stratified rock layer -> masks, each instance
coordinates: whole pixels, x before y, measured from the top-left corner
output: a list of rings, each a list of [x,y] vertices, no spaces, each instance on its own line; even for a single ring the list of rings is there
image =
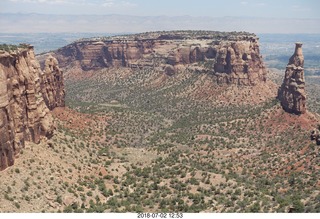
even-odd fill
[[[286,68],[285,76],[282,84],[280,88],[279,87],[278,97],[284,110],[289,113],[298,114],[304,114],[306,111],[306,96],[305,87],[304,70],[303,65],[304,67],[304,58],[302,52],[302,43],[296,43],[295,51],[293,55],[292,55]]]
[[[0,50],[0,171],[9,166],[13,165],[15,157],[25,145],[25,141],[31,141],[37,143],[40,141],[40,136],[45,136],[50,137],[53,132],[53,119],[48,109],[55,106],[64,105],[64,97],[63,84],[59,84],[59,95],[52,91],[55,87],[55,78],[62,79],[62,72],[57,68],[47,69],[45,74],[42,73],[39,63],[35,58],[34,54],[33,47],[29,46],[28,48],[20,49],[10,54]],[[48,100],[44,101],[44,96]]]
[[[53,57],[50,55],[46,60],[45,62],[44,71],[42,75],[41,91],[45,102],[48,108],[51,110],[57,107],[65,106],[65,101],[64,103],[65,96],[64,83],[62,71],[59,68],[57,59]]]
[[[156,32],[105,38],[98,38],[78,41],[62,48],[56,51],[54,55],[59,61],[61,67],[65,67],[75,65],[79,65],[84,71],[108,67],[118,67],[141,68],[149,67],[156,68],[162,67],[164,73],[168,75],[173,75],[178,66],[196,63],[204,63],[208,71],[216,76],[217,83],[223,84],[253,85],[266,80],[267,71],[261,57],[259,49],[258,38],[253,34],[243,32],[239,33],[234,32],[230,33],[207,31],[172,31],[168,32]]]

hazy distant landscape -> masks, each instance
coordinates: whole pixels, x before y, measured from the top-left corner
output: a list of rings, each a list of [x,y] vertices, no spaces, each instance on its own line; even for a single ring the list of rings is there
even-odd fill
[[[288,62],[288,58],[292,55],[292,51],[294,47],[294,42],[302,42],[303,44],[304,55],[306,64],[306,69],[305,73],[308,75],[320,74],[320,34],[270,34],[256,33],[260,39],[260,45],[261,53],[268,67],[271,68],[284,69]],[[79,39],[84,38],[129,34],[131,33],[85,33],[79,32],[81,33],[0,33],[0,44],[6,43],[7,44],[12,44],[27,43],[34,46],[36,54],[52,51],[67,45]]]
[[[213,17],[207,16],[192,16],[188,15],[182,16],[138,16],[111,14],[112,15],[66,15],[30,13],[0,13],[0,25],[2,28],[2,33],[39,33],[48,32],[53,33],[66,32],[70,33],[77,32],[88,32],[92,33],[101,32],[115,33],[124,32],[140,32],[164,30],[175,30],[179,29],[194,30],[205,30],[232,31],[245,31],[259,33],[320,33],[319,23],[320,19],[282,18],[268,18],[248,16],[236,17],[238,16],[227,16],[217,17],[212,13]]]
[[[94,37],[98,36],[102,36],[115,35],[108,33],[0,33],[0,44],[12,44],[27,43],[33,45],[37,54],[57,49],[75,41],[82,38]]]
[[[260,38],[260,44],[261,52],[268,67],[271,68],[284,69],[288,62],[288,58],[291,56],[295,41],[296,42],[303,42],[303,47],[305,62],[305,74],[307,75],[320,74],[320,34],[257,34]]]

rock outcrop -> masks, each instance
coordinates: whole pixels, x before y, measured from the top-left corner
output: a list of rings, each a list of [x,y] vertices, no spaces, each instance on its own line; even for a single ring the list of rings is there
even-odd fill
[[[216,80],[220,84],[254,85],[265,81],[267,72],[259,50],[258,38],[253,34],[243,32],[239,33],[235,32],[226,33],[222,32],[206,31],[172,31],[168,32],[155,32],[123,36],[102,38],[86,39],[68,45],[56,51],[54,55],[59,61],[61,67],[65,67],[75,65],[79,65],[84,71],[109,67],[127,67],[131,68],[158,67],[162,67],[164,73],[168,75],[173,75],[177,66],[182,65],[186,66],[195,63],[203,63],[207,71],[216,76]]]
[[[316,144],[319,145],[320,145],[320,126],[319,124],[317,128],[312,130],[311,133],[310,137],[313,142],[315,139]]]
[[[305,89],[304,68],[304,58],[302,52],[302,43],[296,43],[295,51],[289,60],[289,62],[286,68],[285,76],[282,84],[278,92],[278,98],[281,102],[282,107],[286,112],[296,114],[302,114],[306,113],[306,94]]]
[[[37,143],[40,141],[40,136],[45,136],[50,137],[53,132],[53,119],[49,111],[56,106],[60,106],[64,105],[64,90],[62,80],[62,73],[57,66],[57,63],[51,58],[48,59],[48,67],[44,73],[41,71],[39,62],[35,58],[32,45],[25,48],[20,48],[14,52],[9,53],[4,51],[0,51],[0,171],[9,166],[13,165],[15,157],[25,145],[25,141],[31,141]]]
[[[64,81],[62,72],[59,67],[57,59],[53,57],[50,54],[45,61],[45,64],[43,73],[41,77],[41,91],[45,102],[47,106],[50,110],[52,110],[56,107],[60,107],[65,105],[64,99],[65,99]]]

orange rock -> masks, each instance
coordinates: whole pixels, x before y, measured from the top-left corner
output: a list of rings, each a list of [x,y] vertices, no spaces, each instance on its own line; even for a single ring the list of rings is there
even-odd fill
[[[87,71],[101,68],[116,67],[140,68],[149,67],[154,67],[152,58],[162,59],[162,68],[167,75],[174,75],[173,69],[180,65],[189,65],[195,63],[206,63],[205,69],[214,74],[218,83],[223,84],[232,84],[250,86],[266,81],[266,76],[267,72],[259,51],[258,39],[254,34],[246,33],[223,33],[211,31],[196,32],[190,31],[171,31],[167,32],[157,32],[132,35],[79,41],[66,46],[56,51],[54,55],[59,61],[62,68],[71,65],[80,65],[81,69]]]
[[[59,72],[61,80],[56,80],[57,72],[59,69],[55,60],[50,60],[54,63],[49,64],[54,72],[48,77],[48,70],[45,75],[41,70],[39,62],[35,59],[33,47],[29,46],[26,48],[20,48],[12,54],[6,53],[1,55],[0,60],[0,171],[9,166],[13,165],[15,157],[19,154],[20,150],[25,147],[25,141],[32,141],[39,144],[41,135],[49,137],[53,134],[53,119],[50,113],[50,108],[60,105],[64,105],[64,87],[62,81],[62,73]],[[46,101],[47,96],[51,98]],[[47,83],[51,81],[55,83]]]
[[[302,114],[306,113],[306,94],[305,89],[304,68],[303,70],[304,62],[304,58],[302,52],[302,43],[296,43],[295,53],[292,55],[286,68],[285,76],[282,84],[278,92],[278,98],[281,102],[283,109],[287,112],[297,114]]]

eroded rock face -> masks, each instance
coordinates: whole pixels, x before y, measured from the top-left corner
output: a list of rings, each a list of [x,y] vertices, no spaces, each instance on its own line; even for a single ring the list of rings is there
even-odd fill
[[[281,86],[278,93],[278,98],[281,102],[281,104],[284,110],[289,113],[302,114],[306,112],[306,96],[305,87],[304,70],[303,65],[304,67],[304,58],[302,52],[302,43],[296,43],[295,51],[289,60],[289,62],[286,68],[285,77]]]
[[[220,47],[217,53],[216,62],[214,65],[214,70],[218,78],[219,83],[235,84],[244,85],[254,85],[260,82],[265,82],[267,72],[260,53],[257,38],[252,38],[246,41],[226,42],[221,43]]]
[[[244,33],[224,33],[208,31],[204,32],[181,31],[179,32],[158,32],[116,37],[103,38],[79,41],[57,50],[54,55],[59,61],[61,67],[79,64],[84,71],[89,70],[108,67],[127,67],[131,68],[158,67],[162,67],[165,74],[174,75],[172,71],[177,66],[182,65],[187,66],[196,63],[204,63],[208,71],[215,75],[218,83],[223,84],[253,85],[265,81],[267,72],[259,50],[258,38],[254,34]]]
[[[35,58],[33,48],[30,46],[29,48],[21,49],[11,54],[1,51],[0,56],[0,171],[9,166],[13,165],[15,157],[25,145],[25,141],[32,141],[36,143],[40,142],[40,136],[51,136],[53,132],[53,119],[46,104],[43,97],[43,93],[47,93],[50,87],[47,82],[51,77],[49,73],[43,74],[40,68],[39,62]],[[64,103],[64,98],[54,106]],[[63,91],[63,83],[61,88]]]
[[[45,102],[47,106],[50,110],[54,109],[56,107],[60,106],[60,107],[65,105],[65,92],[64,87],[63,74],[58,65],[58,60],[50,55],[46,59],[43,73],[41,76],[42,80],[41,81],[41,87],[42,87],[41,91]]]

